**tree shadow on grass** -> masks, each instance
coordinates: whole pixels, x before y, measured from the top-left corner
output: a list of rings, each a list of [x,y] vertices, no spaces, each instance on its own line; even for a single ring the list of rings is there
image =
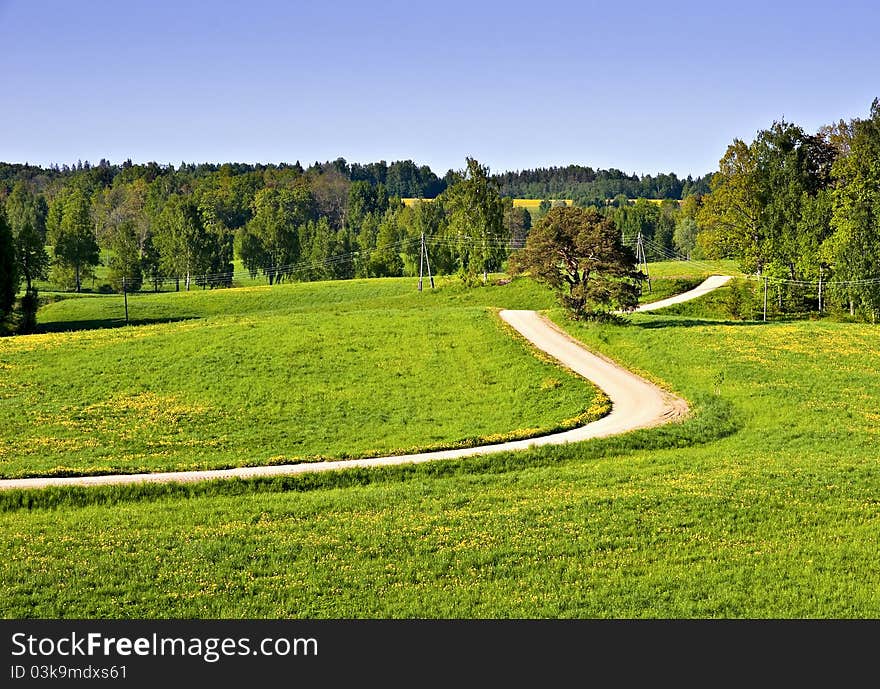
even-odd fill
[[[774,323],[772,321],[724,320],[691,318],[683,317],[659,317],[659,318],[631,323],[636,327],[644,329],[681,328],[704,326],[765,326]]]
[[[187,316],[185,317],[168,317],[148,319],[131,319],[127,324],[123,318],[64,321],[41,323],[37,325],[36,334],[67,332],[108,329],[164,323],[173,323],[191,320],[198,320],[198,317]]]

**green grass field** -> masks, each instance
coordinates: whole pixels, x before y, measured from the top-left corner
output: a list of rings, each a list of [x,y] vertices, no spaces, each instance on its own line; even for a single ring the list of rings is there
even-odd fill
[[[115,325],[120,296],[81,297],[54,302],[40,312],[43,328],[60,332],[0,340],[0,427],[5,428],[0,454],[0,473],[3,477],[209,468],[394,454],[529,436],[569,427],[585,412],[595,417],[592,387],[554,364],[537,359],[524,344],[510,336],[496,315],[479,301],[516,301],[519,293],[536,290],[524,281],[467,293],[450,281],[435,292],[418,293],[412,280],[381,280],[221,290],[162,295],[133,295],[129,301],[129,314],[148,325],[68,331],[63,328]]]
[[[686,316],[659,312],[632,316],[630,325],[573,323],[543,293],[517,281],[505,288],[439,291],[431,298],[466,312],[482,301],[546,309],[557,322],[588,345],[689,398],[695,413],[684,423],[571,446],[433,464],[262,481],[19,492],[1,495],[0,594],[5,617],[693,617],[874,618],[880,615],[880,470],[877,460],[880,396],[880,329],[867,324],[803,321],[762,323],[711,319],[694,303]],[[192,315],[211,308],[192,299]],[[165,306],[154,305],[155,318],[169,316]],[[366,286],[348,285],[350,298]],[[70,323],[71,310],[56,316]],[[328,287],[327,301],[340,297]]]

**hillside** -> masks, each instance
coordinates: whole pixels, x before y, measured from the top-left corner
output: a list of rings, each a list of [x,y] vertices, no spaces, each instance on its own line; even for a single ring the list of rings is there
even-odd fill
[[[546,308],[559,325],[589,346],[689,399],[695,414],[684,423],[574,445],[410,467],[330,473],[323,476],[201,484],[3,493],[0,587],[6,617],[72,616],[123,617],[876,617],[880,610],[878,538],[880,477],[876,454],[880,375],[871,362],[880,352],[880,333],[869,324],[822,321],[742,321],[722,314],[732,286],[679,316],[660,311],[632,316],[630,325],[574,324],[526,282],[472,291],[453,289],[423,296],[469,316],[458,321],[492,336],[493,347],[508,347],[508,367],[532,366],[523,379],[539,389],[548,372],[515,341],[505,346],[484,305]],[[384,328],[377,305],[398,316],[395,336],[406,351],[413,341],[403,332],[421,324],[443,330],[437,321],[419,320],[416,294],[382,280],[380,296],[364,283],[318,284],[297,309],[296,285],[272,318],[339,315],[340,323],[356,313]],[[218,329],[259,327],[240,305],[241,317],[209,315],[208,295],[193,297],[180,311],[199,320],[126,329],[186,338],[199,327],[210,356]],[[443,380],[418,379],[438,417],[457,416],[458,400],[443,405],[443,393],[465,377],[470,398],[483,398],[484,410],[504,400],[486,380],[448,368]],[[398,387],[388,375],[384,387],[359,402],[375,411]],[[65,333],[74,342],[127,330]],[[360,357],[328,342],[314,351]],[[171,311],[141,303],[151,318],[168,318]],[[7,340],[38,344],[51,335]],[[76,345],[56,351],[60,363],[66,350],[74,362]],[[39,373],[32,367],[16,374],[31,379]],[[565,376],[554,369],[552,376],[567,390]],[[247,298],[269,302],[261,291]],[[469,425],[481,419],[469,411]]]
[[[470,292],[445,279],[436,291],[416,292],[412,280],[390,279],[267,286],[227,290],[131,295],[128,312],[138,327],[121,327],[120,299],[114,295],[87,296],[54,302],[41,311],[42,328],[60,331],[0,340],[0,359],[4,372],[0,413],[6,441],[0,454],[2,476],[89,474],[221,467],[344,458],[475,444],[486,438],[525,437],[566,427],[592,407],[592,388],[559,367],[535,358],[526,346],[508,335],[489,303],[549,303],[548,295],[527,281]]]

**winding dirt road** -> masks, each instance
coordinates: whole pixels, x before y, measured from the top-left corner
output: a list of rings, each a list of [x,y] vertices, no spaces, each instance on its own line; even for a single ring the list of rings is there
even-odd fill
[[[545,317],[533,311],[521,310],[501,310],[500,317],[535,346],[599,387],[611,399],[612,409],[607,416],[578,428],[529,439],[468,448],[395,456],[268,466],[244,467],[229,469],[72,477],[30,478],[0,480],[0,490],[143,483],[190,482],[231,478],[251,478],[325,471],[359,467],[375,467],[459,458],[518,450],[548,445],[556,445],[609,436],[670,422],[684,417],[688,410],[686,402],[598,354],[590,352]],[[729,279],[725,276],[712,276],[694,290],[636,309],[646,311],[696,298],[722,285]]]
[[[732,279],[732,276],[720,275],[714,275],[707,278],[699,285],[693,289],[668,298],[642,305],[635,310],[641,312],[654,311],[675,304],[686,302],[704,295],[722,286]]]

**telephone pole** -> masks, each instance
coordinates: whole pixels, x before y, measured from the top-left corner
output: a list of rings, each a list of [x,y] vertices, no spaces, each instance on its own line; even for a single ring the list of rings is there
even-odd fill
[[[418,289],[421,292],[423,288],[423,276],[424,268],[426,265],[431,288],[434,289],[434,282],[430,266],[426,242],[424,232],[422,232],[420,236],[420,265]]]
[[[645,248],[641,231],[640,230],[637,237],[636,250],[636,254],[638,265],[638,269],[644,273],[646,277],[648,286],[648,291],[652,292],[650,276],[648,271],[648,267]]]
[[[420,238],[420,253],[419,270],[419,274],[418,291],[422,292],[423,282],[423,274],[424,252],[424,233],[421,233]]]

